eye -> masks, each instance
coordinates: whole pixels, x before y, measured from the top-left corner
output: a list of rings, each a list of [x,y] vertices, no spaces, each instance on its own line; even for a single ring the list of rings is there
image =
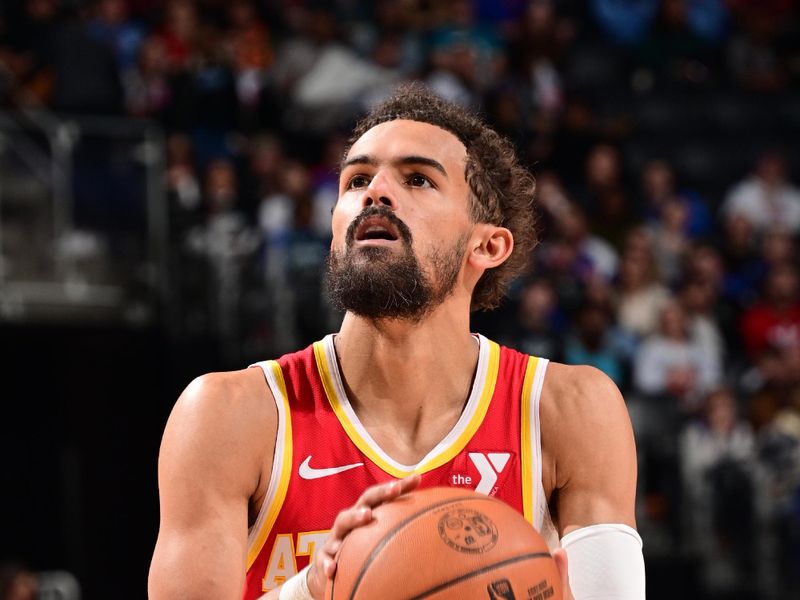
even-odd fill
[[[416,172],[406,179],[406,184],[412,187],[425,188],[432,188],[433,186],[430,180],[425,176]]]
[[[361,189],[367,187],[369,184],[369,180],[365,175],[357,174],[350,178],[347,184],[346,189]]]

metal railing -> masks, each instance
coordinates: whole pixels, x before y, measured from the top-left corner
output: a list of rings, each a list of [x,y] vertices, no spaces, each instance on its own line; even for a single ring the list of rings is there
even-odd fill
[[[15,112],[0,112],[0,321],[105,320],[139,323],[150,320],[167,298],[166,260],[168,211],[165,187],[164,134],[155,122],[126,118],[60,116],[44,109]]]

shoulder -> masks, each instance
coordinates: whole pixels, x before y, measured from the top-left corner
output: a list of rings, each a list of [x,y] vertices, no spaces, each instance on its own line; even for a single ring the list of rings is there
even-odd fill
[[[270,388],[266,385],[263,373],[259,368],[249,368],[235,371],[207,373],[197,377],[188,384],[179,398],[178,403],[184,405],[189,409],[196,410],[217,410],[226,408],[240,410],[256,410],[268,400],[272,399]]]
[[[203,467],[209,466],[209,458],[239,465],[247,472],[257,472],[273,449],[277,427],[277,409],[271,392],[260,369],[253,368],[238,371],[209,373],[196,378],[187,386],[175,404],[166,426],[162,443],[161,460],[188,466],[187,461]]]
[[[273,396],[261,370],[256,368],[250,368],[237,371],[207,373],[192,380],[180,396],[174,407],[172,417],[178,416],[193,420],[205,421],[209,419],[220,427],[248,428],[252,422],[264,424],[276,412]]]
[[[541,410],[552,413],[548,416],[570,417],[579,421],[593,415],[600,417],[611,407],[624,408],[624,401],[618,388],[611,378],[597,368],[585,365],[569,365],[551,362],[548,366],[544,384]]]
[[[610,452],[626,454],[634,449],[631,425],[624,399],[616,385],[605,373],[591,366],[550,363],[543,387],[540,408],[543,448],[555,462],[563,464],[576,460],[582,464],[599,450],[604,449]]]

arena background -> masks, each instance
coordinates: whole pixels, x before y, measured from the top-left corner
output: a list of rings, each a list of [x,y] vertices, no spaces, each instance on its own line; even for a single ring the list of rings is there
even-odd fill
[[[403,80],[424,80],[442,96],[478,110],[513,143],[537,177],[542,244],[534,251],[530,275],[514,283],[509,300],[496,313],[475,315],[474,328],[504,343],[561,361],[593,363],[614,378],[625,394],[636,431],[641,466],[637,516],[645,547],[649,598],[796,598],[800,596],[800,305],[797,250],[800,215],[800,24],[793,0],[337,0],[4,0],[0,5],[0,462],[0,595],[36,572],[44,589],[79,583],[83,598],[142,598],[158,523],[156,464],[160,434],[172,404],[189,380],[205,371],[235,368],[303,346],[336,327],[338,317],[325,304],[321,281],[342,142],[355,119]]]

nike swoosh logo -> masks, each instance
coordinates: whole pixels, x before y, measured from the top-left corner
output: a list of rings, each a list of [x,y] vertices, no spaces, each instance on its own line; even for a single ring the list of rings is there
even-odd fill
[[[308,480],[318,479],[333,475],[355,468],[365,465],[362,463],[356,463],[335,467],[317,469],[310,466],[311,455],[308,455],[300,466],[298,472],[301,478]]]

